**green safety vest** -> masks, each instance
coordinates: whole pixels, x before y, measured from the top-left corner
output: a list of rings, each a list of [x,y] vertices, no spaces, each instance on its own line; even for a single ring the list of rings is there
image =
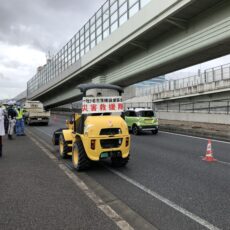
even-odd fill
[[[16,109],[17,115],[16,119],[18,120],[23,118],[23,109],[18,109],[20,110]]]

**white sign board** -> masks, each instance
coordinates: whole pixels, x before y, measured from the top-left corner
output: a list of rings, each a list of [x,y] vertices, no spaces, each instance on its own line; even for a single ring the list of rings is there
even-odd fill
[[[82,106],[82,114],[104,113],[119,112],[123,112],[124,108],[122,101],[122,97],[121,96],[117,96],[115,97],[83,97]]]

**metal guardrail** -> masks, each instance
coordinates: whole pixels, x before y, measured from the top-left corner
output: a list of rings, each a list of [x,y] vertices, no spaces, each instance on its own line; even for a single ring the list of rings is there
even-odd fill
[[[212,101],[205,101],[185,102],[169,102],[171,101],[159,102],[155,103],[151,102],[147,102],[129,103],[125,103],[125,109],[127,109],[130,107],[137,107],[150,108],[156,111],[157,112],[181,112],[196,113],[217,114],[230,114],[230,100],[214,100]]]
[[[174,80],[170,80],[160,84],[157,84],[153,86],[142,88],[138,88],[136,94],[137,96],[154,95],[175,91],[175,92],[180,90],[181,89],[186,89],[185,92],[182,90],[175,95],[172,92],[172,96],[177,96],[184,95],[188,91],[190,90],[186,90],[195,86],[203,85],[215,82],[219,82],[223,80],[226,81],[226,80],[230,80],[230,64],[225,64],[227,65],[224,65],[205,70],[204,72],[194,76]],[[224,87],[229,87],[230,85],[225,85],[221,86]]]
[[[217,114],[230,114],[230,100],[214,100],[212,101],[207,101],[185,102],[168,102],[170,101],[154,103],[155,102],[133,102],[129,103],[125,102],[124,105],[124,109],[126,110],[130,108],[148,108],[152,109],[157,112],[181,112],[196,113]],[[63,107],[55,108],[55,111],[66,112],[81,112],[81,105],[80,103],[75,105],[70,108]]]
[[[169,103],[169,102],[162,103],[157,104],[157,111],[176,112],[187,112],[194,113],[223,114],[230,114],[230,100],[216,100],[212,101],[205,101],[189,102],[184,103],[180,102]]]
[[[90,19],[72,38],[53,58],[48,61],[46,65],[38,68],[38,72],[33,78],[28,81],[27,85],[28,95],[32,94],[42,86],[48,83],[49,81],[58,76],[69,67],[78,61],[88,52],[106,38],[114,31],[117,29],[130,18],[143,8],[143,7],[152,0],[107,0],[102,6]]]

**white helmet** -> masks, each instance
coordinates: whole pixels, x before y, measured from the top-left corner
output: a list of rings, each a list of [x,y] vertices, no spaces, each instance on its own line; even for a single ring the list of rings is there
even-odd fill
[[[12,101],[8,101],[8,105],[11,106],[13,106],[15,103],[15,101],[11,100]]]

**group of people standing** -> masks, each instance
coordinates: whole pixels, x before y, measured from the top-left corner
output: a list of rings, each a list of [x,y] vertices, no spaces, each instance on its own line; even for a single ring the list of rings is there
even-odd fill
[[[24,112],[23,108],[19,107],[21,106],[16,106],[12,103],[9,103],[6,107],[2,105],[0,105],[0,158],[2,155],[2,147],[3,149],[2,137],[6,134],[8,134],[8,139],[11,140],[13,139],[13,135],[15,132],[16,136],[23,136],[25,135],[24,130],[24,117],[23,119]]]

